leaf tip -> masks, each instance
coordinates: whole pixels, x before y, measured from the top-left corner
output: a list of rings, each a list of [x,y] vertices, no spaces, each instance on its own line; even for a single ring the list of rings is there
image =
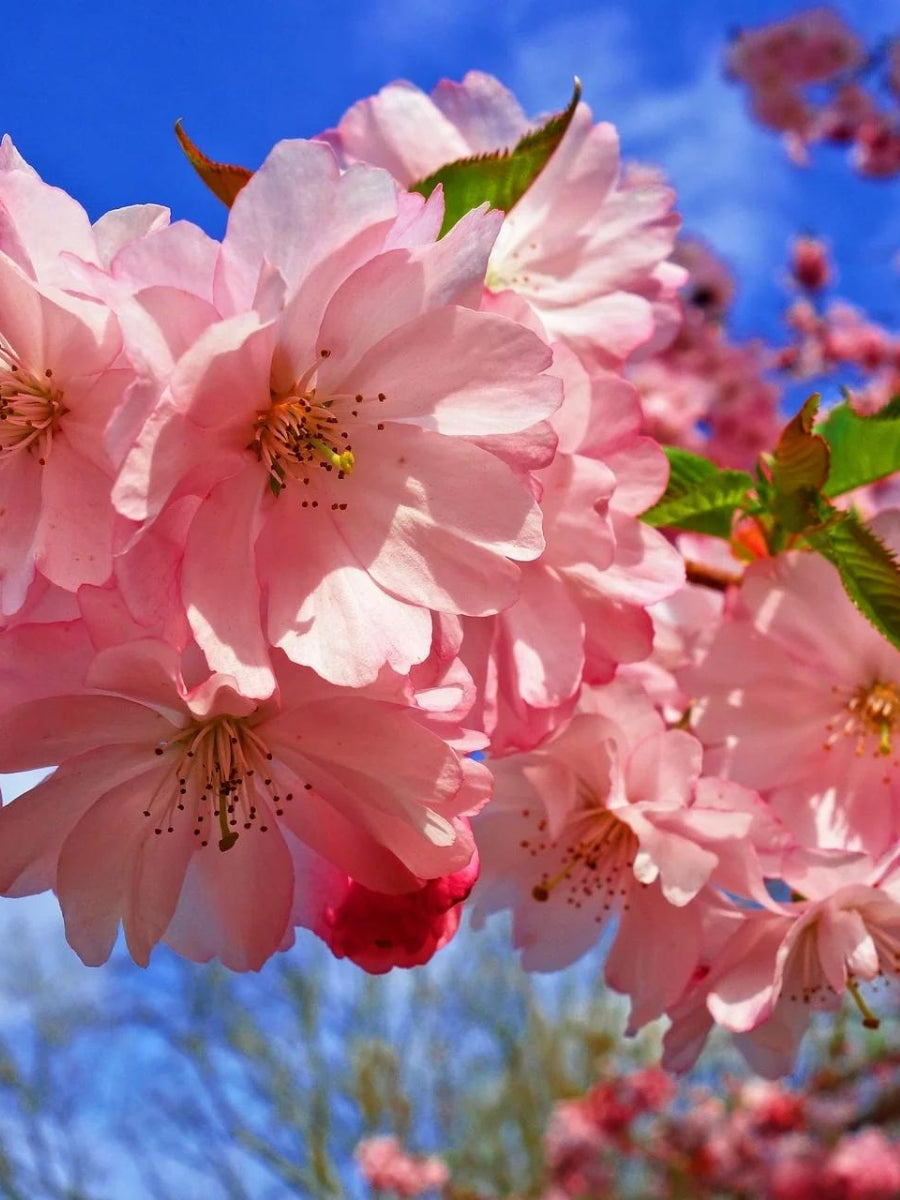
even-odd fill
[[[229,208],[238,194],[252,176],[253,172],[241,166],[216,162],[203,153],[186,132],[182,118],[178,118],[174,125],[174,132],[187,159],[205,184]]]

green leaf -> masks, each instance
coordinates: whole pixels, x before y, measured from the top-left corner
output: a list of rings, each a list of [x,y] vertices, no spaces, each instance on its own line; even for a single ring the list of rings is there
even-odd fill
[[[705,481],[716,476],[720,469],[712,462],[706,458],[675,446],[664,446],[663,449],[669,462],[670,471],[666,494],[683,494]]]
[[[900,471],[900,395],[876,413],[866,416],[856,413],[848,403],[841,404],[832,410],[817,430],[828,442],[831,452],[831,468],[824,491],[827,496],[837,496]]]
[[[846,513],[820,530],[805,534],[809,543],[838,569],[845,589],[852,602],[893,645],[900,648],[900,566],[895,555],[878,537],[871,528],[853,513]]]
[[[248,168],[214,161],[203,153],[186,133],[181,120],[175,123],[174,131],[185,155],[201,179],[229,209],[237,195],[254,174]]]
[[[439,184],[444,185],[445,213],[440,236],[444,236],[466,213],[487,201],[492,208],[508,212],[525,193],[540,173],[560,143],[570,124],[581,96],[581,83],[576,77],[572,98],[566,109],[550,118],[544,125],[528,133],[511,149],[462,159],[446,164],[427,177],[411,185],[410,190],[428,198]]]
[[[726,538],[730,536],[734,510],[746,502],[748,492],[753,486],[753,479],[747,472],[732,470],[722,470],[705,458],[674,447],[665,447],[670,466],[670,477],[664,496],[641,517],[644,521],[656,527],[670,526]]]

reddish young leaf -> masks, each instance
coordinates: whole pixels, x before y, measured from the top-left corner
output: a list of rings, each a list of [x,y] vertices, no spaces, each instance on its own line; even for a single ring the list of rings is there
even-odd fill
[[[176,135],[188,160],[202,180],[210,189],[227,207],[231,207],[237,195],[254,173],[245,167],[217,162],[211,159],[202,152],[184,131],[182,122],[179,118],[174,127]]]

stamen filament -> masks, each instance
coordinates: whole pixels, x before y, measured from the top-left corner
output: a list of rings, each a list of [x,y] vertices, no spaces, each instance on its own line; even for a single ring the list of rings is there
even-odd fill
[[[880,1019],[876,1017],[866,1003],[861,994],[857,985],[852,979],[847,979],[847,990],[853,998],[862,1016],[862,1026],[868,1029],[875,1030],[880,1029]]]

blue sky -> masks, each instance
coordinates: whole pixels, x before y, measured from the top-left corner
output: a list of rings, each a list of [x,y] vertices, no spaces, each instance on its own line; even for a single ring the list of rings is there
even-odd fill
[[[188,171],[170,131],[179,116],[195,139],[215,157],[256,166],[279,137],[311,135],[333,124],[353,101],[402,76],[428,89],[442,76],[459,77],[472,66],[494,72],[515,89],[530,112],[558,107],[569,94],[572,74],[579,74],[596,115],[618,124],[626,154],[665,166],[678,190],[686,223],[721,246],[743,278],[736,323],[741,332],[774,331],[780,266],[789,234],[803,226],[832,237],[846,294],[859,301],[871,297],[887,319],[900,308],[899,277],[888,261],[900,243],[898,185],[852,180],[837,151],[820,152],[814,172],[799,172],[787,163],[775,138],[749,124],[739,92],[720,77],[721,48],[728,30],[764,22],[800,6],[780,0],[635,0],[625,5],[586,0],[506,0],[488,5],[481,0],[222,0],[216,6],[172,0],[136,5],[106,0],[14,0],[4,30],[3,124],[44,177],[76,194],[94,218],[107,208],[144,201],[163,203],[214,233],[221,231],[225,214]],[[900,0],[846,0],[836,6],[862,31],[874,39],[900,27]]]
[[[829,237],[840,267],[842,293],[888,323],[900,324],[900,276],[894,259],[900,246],[900,183],[865,183],[854,178],[837,151],[817,151],[815,169],[804,173],[789,165],[776,139],[749,123],[740,93],[721,78],[721,54],[727,30],[780,17],[800,6],[783,1],[639,0],[615,5],[591,0],[368,0],[364,1],[220,0],[217,5],[165,0],[133,5],[122,0],[11,0],[5,7],[1,125],[44,178],[76,195],[94,218],[110,207],[153,201],[220,234],[225,211],[202,187],[180,154],[171,127],[179,116],[199,145],[216,158],[257,166],[274,142],[285,136],[309,136],[335,123],[352,102],[400,76],[429,89],[442,76],[459,78],[471,67],[493,72],[517,91],[527,111],[537,112],[562,106],[578,73],[596,116],[619,126],[626,156],[663,165],[676,187],[687,227],[708,237],[732,261],[741,282],[734,327],[743,336],[776,332],[784,294],[780,281],[788,238],[801,229]],[[25,919],[35,941],[62,944],[61,926],[51,898],[28,903],[0,902],[0,928]],[[835,5],[872,39],[900,29],[900,0],[854,1]],[[72,986],[88,986],[88,973],[68,956]],[[165,958],[142,977],[150,990],[165,977]]]

